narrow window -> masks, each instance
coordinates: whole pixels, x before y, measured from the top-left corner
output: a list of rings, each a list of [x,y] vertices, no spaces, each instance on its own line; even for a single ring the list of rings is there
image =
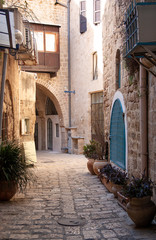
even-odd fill
[[[99,141],[100,143],[104,136],[104,116],[103,99],[103,92],[97,92],[99,93],[95,93],[91,94],[91,133],[92,139],[97,140],[95,141]]]
[[[99,24],[100,22],[100,0],[94,0],[93,2],[94,6],[93,10],[94,12],[93,11],[94,19],[94,24]]]
[[[26,135],[30,134],[30,119],[26,118],[24,119],[22,119],[21,122],[21,135]]]
[[[80,33],[82,33],[86,32],[87,28],[87,24],[86,13],[86,1],[81,1],[80,4]]]
[[[121,87],[121,66],[120,55],[120,51],[118,48],[116,55],[116,90]]]
[[[94,52],[93,55],[93,80],[99,79],[98,78],[98,61],[97,52]]]
[[[59,137],[59,124],[56,124],[56,137]]]

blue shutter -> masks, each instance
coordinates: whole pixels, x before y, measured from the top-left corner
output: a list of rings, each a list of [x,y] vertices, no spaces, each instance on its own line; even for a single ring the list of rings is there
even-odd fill
[[[126,153],[125,132],[124,114],[122,108],[121,103],[119,99],[117,99],[114,103],[112,111],[110,129],[110,160],[120,167],[124,169],[125,169],[126,164],[125,159]]]

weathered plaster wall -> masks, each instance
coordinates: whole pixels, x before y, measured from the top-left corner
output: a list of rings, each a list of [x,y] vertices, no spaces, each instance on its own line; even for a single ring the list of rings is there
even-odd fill
[[[72,94],[72,125],[77,127],[77,136],[85,137],[84,138],[85,143],[91,139],[91,120],[90,116],[91,110],[91,98],[90,93],[94,92],[103,91],[103,76],[102,57],[103,59],[101,48],[102,50],[102,23],[95,25],[93,22],[93,3],[89,0],[86,1],[86,9],[87,27],[87,31],[82,34],[80,32],[80,0],[72,0],[71,3],[71,74],[72,90],[75,90],[75,94]],[[93,81],[93,53],[97,51],[98,57],[98,79]],[[101,1],[101,18],[103,12],[105,1]]]

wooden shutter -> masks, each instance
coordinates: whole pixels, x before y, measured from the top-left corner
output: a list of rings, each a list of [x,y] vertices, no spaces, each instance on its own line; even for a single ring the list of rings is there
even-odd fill
[[[84,33],[87,29],[87,25],[86,12],[86,1],[81,1],[80,4],[80,33]]]
[[[100,0],[94,0],[94,24],[96,24],[100,23]]]

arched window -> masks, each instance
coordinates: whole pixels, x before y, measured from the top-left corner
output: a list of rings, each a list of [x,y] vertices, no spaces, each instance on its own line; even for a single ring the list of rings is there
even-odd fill
[[[52,100],[48,97],[46,103],[46,115],[58,115],[57,111],[54,104]]]
[[[121,87],[121,66],[120,55],[120,51],[118,48],[116,55],[116,90]]]

